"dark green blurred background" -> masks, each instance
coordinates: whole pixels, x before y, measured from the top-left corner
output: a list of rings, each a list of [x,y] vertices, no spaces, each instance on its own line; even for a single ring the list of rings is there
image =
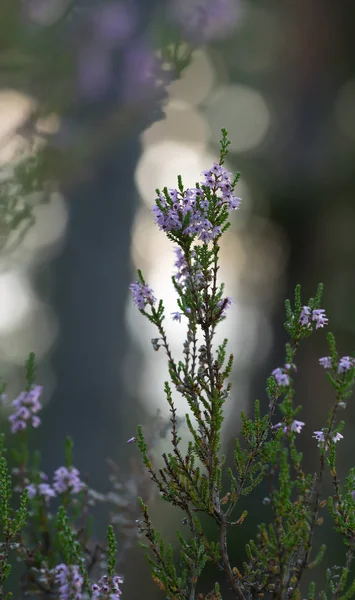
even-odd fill
[[[38,383],[45,385],[43,423],[32,442],[42,450],[43,470],[50,473],[64,461],[63,437],[69,433],[75,440],[75,465],[83,472],[89,472],[92,488],[107,491],[109,484],[105,459],[110,456],[120,467],[123,481],[134,488],[131,460],[137,449],[126,444],[140,422],[149,423],[160,408],[163,420],[167,417],[163,393],[166,365],[162,354],[152,352],[150,341],[155,332],[133,306],[127,289],[139,266],[158,296],[166,300],[167,311],[177,310],[174,295],[168,284],[174,259],[170,245],[154,225],[151,212],[156,187],[174,186],[178,174],[191,186],[217,157],[221,127],[227,128],[232,143],[227,168],[243,172],[239,192],[244,202],[222,244],[222,277],[234,302],[224,329],[236,358],[232,402],[227,410],[225,451],[239,428],[240,408],[248,410],[257,396],[265,407],[265,378],[284,361],[283,301],[300,281],[306,297],[314,293],[318,281],[325,282],[324,306],[342,356],[355,348],[355,84],[354,3],[349,0],[297,0],[284,2],[243,0],[142,0],[138,2],[113,0],[0,0],[0,368],[9,383],[9,398],[22,390],[24,360],[32,349],[38,356]],[[300,440],[308,469],[316,470],[317,454],[312,432],[321,427],[333,399],[317,359],[327,353],[325,335],[320,330],[298,356],[297,401],[305,406],[300,417],[306,424]],[[134,548],[124,553],[121,570],[125,577],[124,594],[127,598],[163,596],[151,581],[141,551]],[[243,557],[243,546],[255,532],[254,518],[267,515],[261,488],[248,503],[250,514],[237,538],[230,541],[236,563]],[[355,412],[349,401],[344,439],[339,446],[339,468],[343,476],[353,463]],[[171,537],[181,518],[156,501],[152,512],[159,515],[162,529]],[[166,323],[174,352],[180,351],[184,336],[184,324]],[[325,562],[343,562],[342,546],[332,542],[328,525],[323,536],[331,541]],[[97,534],[101,536],[107,521],[98,510]],[[154,448],[157,456],[166,445],[164,439]],[[181,415],[186,407],[178,400]]]

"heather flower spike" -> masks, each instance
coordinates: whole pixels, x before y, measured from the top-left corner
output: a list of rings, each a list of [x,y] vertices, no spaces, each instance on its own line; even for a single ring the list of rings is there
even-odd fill
[[[41,410],[42,406],[39,399],[43,390],[42,386],[32,385],[29,390],[21,393],[16,399],[11,402],[12,406],[15,410],[9,417],[9,421],[11,425],[11,432],[14,433],[25,430],[29,426],[36,428],[40,425],[41,421],[37,413]]]

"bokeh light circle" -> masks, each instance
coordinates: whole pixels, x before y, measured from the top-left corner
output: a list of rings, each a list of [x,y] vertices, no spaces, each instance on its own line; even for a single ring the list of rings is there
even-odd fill
[[[229,137],[231,141],[230,149],[235,152],[245,152],[256,148],[264,139],[270,126],[271,118],[270,112],[266,102],[261,93],[248,86],[240,84],[233,84],[223,87],[213,95],[206,105],[205,112],[208,121],[211,127],[212,139],[219,140],[221,128],[225,127],[228,131]]]

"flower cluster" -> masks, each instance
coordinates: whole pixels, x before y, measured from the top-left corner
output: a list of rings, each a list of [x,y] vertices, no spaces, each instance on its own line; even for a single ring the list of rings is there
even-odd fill
[[[92,591],[94,600],[108,597],[112,600],[119,600],[121,593],[120,586],[123,582],[123,578],[117,575],[111,578],[106,575],[101,578],[97,584],[92,584]]]
[[[289,430],[292,432],[299,433],[297,434],[301,433],[302,429],[305,425],[305,423],[301,421],[295,420],[294,420],[289,427],[280,422],[280,423],[275,424],[272,428],[273,429],[278,429],[282,427],[283,427],[283,433],[286,434]]]
[[[59,494],[63,493],[69,490],[73,494],[79,493],[81,491],[85,488],[85,484],[80,480],[80,474],[77,468],[72,467],[68,468],[63,466],[57,469],[54,474],[54,480],[53,487],[55,491]]]
[[[63,466],[57,469],[54,473],[54,479],[52,487],[49,483],[30,484],[26,487],[29,497],[33,498],[36,496],[44,496],[46,501],[49,502],[50,498],[54,497],[58,494],[61,494],[69,491],[73,494],[77,494],[85,488],[86,484],[81,481],[78,469],[71,467],[68,468]],[[49,478],[44,474],[40,474],[42,480]]]
[[[19,397],[12,401],[12,405],[15,409],[15,412],[9,416],[9,421],[11,424],[11,432],[14,433],[25,430],[30,423],[35,428],[39,427],[41,421],[37,414],[42,407],[41,403],[39,399],[43,389],[40,385],[33,385],[29,391],[22,392]]]
[[[319,447],[323,447],[324,445],[324,449],[327,450],[328,448],[327,440],[327,436],[325,431],[324,429],[319,431],[314,431],[314,435],[311,437],[313,437],[318,441],[318,445]],[[334,434],[331,439],[335,443],[343,439],[343,435],[342,434],[338,432],[338,433]]]
[[[155,221],[160,229],[166,232],[176,232],[180,230],[183,234],[193,238],[197,235],[202,242],[207,243],[219,237],[221,233],[221,226],[211,223],[211,202],[215,208],[225,206],[230,210],[239,208],[241,200],[234,195],[233,184],[228,173],[225,168],[216,162],[211,169],[203,172],[205,178],[200,187],[176,190],[171,188],[163,193],[159,193],[153,212],[155,213]]]
[[[290,384],[290,380],[289,376],[286,372],[286,368],[277,368],[272,371],[272,375],[273,375],[277,383],[280,387],[288,387]]]
[[[314,309],[312,312],[310,306],[303,306],[302,310],[300,315],[299,322],[302,326],[310,326],[312,321],[316,323],[316,329],[323,327],[328,323],[328,319],[325,314],[325,309]]]
[[[147,285],[140,282],[135,282],[130,285],[130,289],[133,294],[133,299],[136,306],[142,311],[148,303],[154,306],[156,299],[153,294],[153,290]]]
[[[343,356],[339,361],[337,368],[338,373],[344,373],[355,367],[355,359],[351,357],[347,356]],[[319,359],[319,364],[325,368],[326,369],[331,369],[332,367],[332,361],[330,356],[328,356]]]
[[[39,483],[38,485],[31,483],[26,487],[28,494],[29,498],[33,498],[37,496],[44,496],[46,503],[48,503],[51,498],[56,496],[56,492],[50,484],[46,483]],[[44,474],[40,474],[42,481],[49,478]]]
[[[176,255],[176,260],[174,264],[178,271],[174,274],[174,279],[182,291],[189,287],[190,287],[190,278],[186,258],[181,248],[179,246],[173,249]],[[191,252],[191,268],[193,272],[194,285],[198,287],[201,283],[203,279],[203,274],[201,270],[201,265],[200,265],[196,255],[196,251],[193,249]]]
[[[59,585],[59,596],[60,600],[82,600],[82,596],[83,578],[77,565],[72,565],[68,566],[62,563],[58,565],[54,570],[56,583]]]

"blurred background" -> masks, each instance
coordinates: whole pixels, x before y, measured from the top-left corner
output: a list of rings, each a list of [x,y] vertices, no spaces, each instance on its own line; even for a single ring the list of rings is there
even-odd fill
[[[109,488],[108,456],[118,465],[133,504],[137,487],[132,460],[138,460],[137,448],[126,443],[140,422],[156,431],[154,451],[158,456],[168,445],[163,436],[168,413],[162,388],[167,372],[164,354],[153,352],[150,340],[156,332],[134,307],[128,287],[140,268],[169,313],[178,308],[170,279],[175,259],[171,244],[154,224],[152,214],[156,187],[174,187],[180,173],[186,186],[193,185],[218,157],[221,127],[227,128],[231,144],[226,168],[243,173],[237,192],[243,201],[222,244],[220,276],[234,302],[220,332],[236,357],[232,398],[227,409],[224,452],[232,451],[231,439],[239,432],[241,408],[249,412],[256,397],[266,407],[265,380],[273,368],[283,365],[285,336],[283,302],[301,282],[305,300],[315,292],[318,280],[326,284],[323,304],[337,338],[340,356],[351,353],[355,346],[355,48],[353,30],[355,7],[352,1],[300,0],[281,3],[267,0],[2,0],[0,7],[0,372],[8,382],[8,396],[12,399],[23,387],[23,365],[30,350],[36,352],[38,364],[37,382],[44,385],[43,425],[32,439],[42,452],[42,470],[50,472],[64,462],[64,436],[70,434],[75,440],[75,465],[90,476],[91,487],[102,492]],[[325,335],[320,330],[298,355],[297,400],[304,405],[300,418],[307,423],[299,439],[308,470],[317,469],[316,441],[310,435],[322,426],[333,398],[317,359],[327,354]],[[163,596],[151,581],[142,552],[132,543],[120,558],[126,598]],[[244,544],[256,534],[253,517],[268,512],[261,502],[266,490],[259,488],[248,503],[250,517],[230,542],[233,562],[241,564]],[[338,447],[340,472],[344,477],[353,463],[355,417],[354,402],[349,402],[344,439]],[[159,514],[159,526],[171,541],[182,517],[153,498],[152,516]],[[179,353],[185,336],[185,323],[165,322],[173,353]],[[324,564],[343,563],[342,545],[331,542]],[[96,534],[102,536],[107,524],[105,515],[97,511]],[[217,574],[206,572],[206,590],[210,588]],[[332,527],[327,524],[320,536],[329,541]],[[180,416],[187,408],[176,398]],[[2,428],[6,428],[6,406],[2,416]]]

